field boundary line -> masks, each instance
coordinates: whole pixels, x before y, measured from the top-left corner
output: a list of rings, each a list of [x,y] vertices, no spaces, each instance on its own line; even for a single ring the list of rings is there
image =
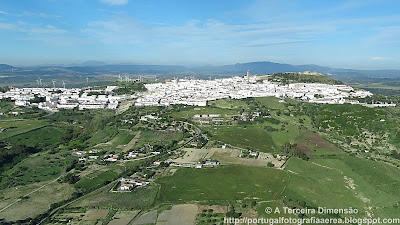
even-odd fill
[[[21,197],[24,198],[34,193],[48,185],[55,182],[63,176],[61,176],[52,181],[46,184],[45,184],[38,188],[28,193]],[[10,207],[16,203],[22,200],[20,197],[19,199],[18,199],[12,203],[0,210],[0,212],[2,212],[6,209]]]

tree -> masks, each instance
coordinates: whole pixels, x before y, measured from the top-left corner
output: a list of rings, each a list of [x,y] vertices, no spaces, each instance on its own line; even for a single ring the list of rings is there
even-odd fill
[[[8,91],[11,89],[7,86],[3,86],[5,87],[0,87],[0,92],[4,92],[3,93]]]
[[[237,212],[236,213],[234,206],[231,206],[231,210],[226,213],[226,217],[230,217],[239,218],[242,214],[243,213]]]
[[[297,147],[297,144],[292,144],[288,142],[286,142],[282,147],[284,153],[289,155],[291,156],[295,156],[304,160],[308,161],[309,159],[309,157]]]
[[[36,103],[45,102],[46,100],[46,98],[44,97],[39,97],[38,95],[34,95],[34,99],[32,99],[31,98],[30,103]]]
[[[64,177],[63,181],[67,183],[74,184],[78,181],[80,180],[79,176],[76,176],[71,173],[69,173]]]

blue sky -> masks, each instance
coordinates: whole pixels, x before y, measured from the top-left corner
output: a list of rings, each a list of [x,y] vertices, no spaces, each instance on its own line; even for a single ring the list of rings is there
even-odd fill
[[[1,0],[0,5],[0,63],[15,65],[27,65],[61,63],[79,63],[89,60],[97,60],[109,63],[164,64],[196,66],[200,65],[218,65],[257,61],[269,61],[294,64],[315,64],[334,67],[364,69],[400,69],[400,0],[337,0],[333,1],[297,0],[179,0],[34,0]]]

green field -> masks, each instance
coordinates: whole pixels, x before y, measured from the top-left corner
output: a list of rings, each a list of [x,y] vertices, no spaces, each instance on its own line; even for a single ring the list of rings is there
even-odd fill
[[[0,134],[0,140],[2,140],[13,136],[19,134],[43,127],[49,124],[50,123],[46,120],[40,120],[30,119],[32,120],[14,121],[0,121],[0,127],[5,128],[7,129]]]
[[[141,145],[150,143],[155,142],[167,142],[173,140],[178,140],[182,138],[182,132],[178,131],[161,131],[163,130],[157,131],[150,130],[146,130],[141,133],[140,137],[137,142],[139,146]]]
[[[124,145],[129,143],[135,135],[135,133],[134,132],[130,132],[122,130],[119,130],[117,135],[111,140],[111,143],[116,146],[117,145]]]
[[[232,100],[234,99],[220,99],[208,103],[209,106],[211,106],[224,109],[249,109],[249,105],[243,100],[238,99]]]
[[[234,202],[238,200],[273,200],[280,199],[283,189],[287,185],[289,180],[287,175],[284,171],[280,170],[265,168],[242,166],[222,166],[215,168],[206,168],[202,169],[182,168],[178,169],[175,174],[169,177],[160,178],[157,182],[161,184],[161,189],[159,197],[161,201],[165,203],[174,202],[207,201],[224,202]]]
[[[186,118],[190,118],[195,114],[206,114],[210,112],[214,113],[219,112],[223,117],[226,113],[231,116],[241,114],[242,110],[249,112],[263,112],[271,115],[272,118],[260,118],[254,121],[239,121],[234,125],[226,124],[228,125],[200,125],[201,129],[210,133],[212,140],[216,140],[242,148],[247,148],[256,151],[275,153],[281,153],[282,147],[286,142],[296,142],[301,133],[300,126],[306,124],[310,124],[311,120],[309,117],[303,114],[294,114],[298,109],[297,105],[300,102],[289,99],[285,99],[285,103],[280,103],[280,98],[270,97],[264,97],[260,98],[253,98],[237,100],[226,99],[209,102],[212,107],[201,107],[201,110],[197,110],[180,111],[178,115],[188,114]],[[274,131],[269,130],[268,127],[274,129]],[[298,122],[302,119],[302,123]]]
[[[260,98],[255,98],[260,104],[268,108],[273,109],[284,109],[285,107],[284,103],[280,103],[279,100],[281,99],[274,97],[258,97]]]
[[[295,158],[290,159],[286,168],[290,176],[290,181],[288,186],[284,193],[286,197],[286,203],[295,205],[299,204],[310,208],[315,207],[344,208],[352,207],[356,208],[360,211],[360,215],[365,215],[366,211],[373,214],[375,217],[382,216],[394,216],[399,215],[400,211],[398,205],[400,201],[400,197],[397,192],[400,187],[400,171],[393,167],[380,162],[377,162],[346,156],[334,158],[325,158],[315,159],[308,162]]]
[[[64,134],[63,130],[58,127],[49,126],[21,134],[12,137],[6,140],[11,143],[16,142],[20,142],[27,146],[32,147],[39,144],[44,145],[53,145],[61,141],[62,138]]]
[[[281,127],[277,126],[275,127],[279,130],[278,131],[270,132],[268,132],[275,144],[278,148],[279,152],[281,150],[284,143],[289,142],[293,142],[293,143],[297,141],[302,131],[299,127],[299,124],[292,122],[286,125],[285,124],[284,130],[280,130]],[[260,124],[260,125],[265,126],[265,125],[269,126],[274,127],[274,125],[269,123]],[[281,118],[284,116],[279,117],[283,121],[285,120]]]
[[[0,100],[0,113],[7,113],[11,111],[15,106],[13,102],[4,101]],[[3,115],[2,117],[4,117]]]
[[[85,192],[96,189],[97,188],[103,186],[106,182],[110,182],[117,178],[118,178],[118,174],[116,172],[109,170],[111,171],[101,172],[95,172],[95,176],[91,176],[89,175],[76,183],[75,186],[79,189],[83,190]]]
[[[212,138],[234,146],[245,148],[249,148],[256,151],[265,152],[281,152],[278,148],[270,135],[267,131],[263,129],[258,126],[217,126],[215,127],[202,127],[202,129],[209,131],[212,136]]]
[[[27,184],[55,179],[61,175],[67,165],[71,163],[75,158],[69,155],[65,156],[61,153],[54,154],[42,153],[39,153],[32,155],[27,158],[2,174],[2,179],[0,183],[0,187],[10,186],[25,185]]]
[[[106,128],[94,132],[90,134],[92,136],[87,141],[88,144],[93,146],[98,144],[110,141],[117,133],[118,132],[116,128],[112,127],[106,127]]]

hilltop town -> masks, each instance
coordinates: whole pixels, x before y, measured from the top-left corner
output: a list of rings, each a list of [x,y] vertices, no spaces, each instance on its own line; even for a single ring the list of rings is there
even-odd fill
[[[154,83],[145,85],[148,91],[139,97],[135,102],[135,106],[155,106],[179,104],[202,106],[206,106],[207,102],[219,99],[239,99],[255,97],[265,97],[272,96],[280,98],[290,98],[308,102],[318,103],[341,104],[345,103],[360,104],[356,101],[347,99],[356,97],[363,98],[373,95],[369,91],[359,90],[355,90],[351,87],[345,84],[337,85],[318,83],[300,83],[282,84],[264,79],[259,76],[251,76],[249,70],[246,76],[242,77],[237,76],[229,78],[210,80],[180,79],[168,80],[164,83]],[[305,74],[310,74],[310,72],[305,72]]]
[[[18,106],[36,106],[41,109],[50,110],[79,108],[79,110],[90,109],[117,109],[120,105],[121,101],[134,99],[133,104],[137,106],[164,106],[180,104],[199,106],[206,106],[207,102],[222,99],[240,99],[256,97],[265,97],[272,96],[280,98],[291,98],[306,102],[317,103],[340,104],[348,103],[366,105],[366,103],[361,103],[353,98],[364,98],[372,95],[371,92],[363,90],[356,90],[350,86],[343,84],[309,83],[294,83],[282,84],[279,79],[271,80],[261,76],[254,76],[248,71],[246,76],[210,80],[188,79],[175,79],[171,80],[167,79],[165,82],[149,83],[143,84],[148,91],[119,95],[113,92],[121,87],[115,86],[109,86],[102,88],[74,88],[70,89],[64,88],[12,88],[4,93],[0,93],[0,99],[11,99]],[[395,106],[395,104],[383,103],[369,104],[370,107],[379,106]],[[301,74],[308,75],[323,75],[307,71]],[[136,80],[128,82],[140,82]]]

